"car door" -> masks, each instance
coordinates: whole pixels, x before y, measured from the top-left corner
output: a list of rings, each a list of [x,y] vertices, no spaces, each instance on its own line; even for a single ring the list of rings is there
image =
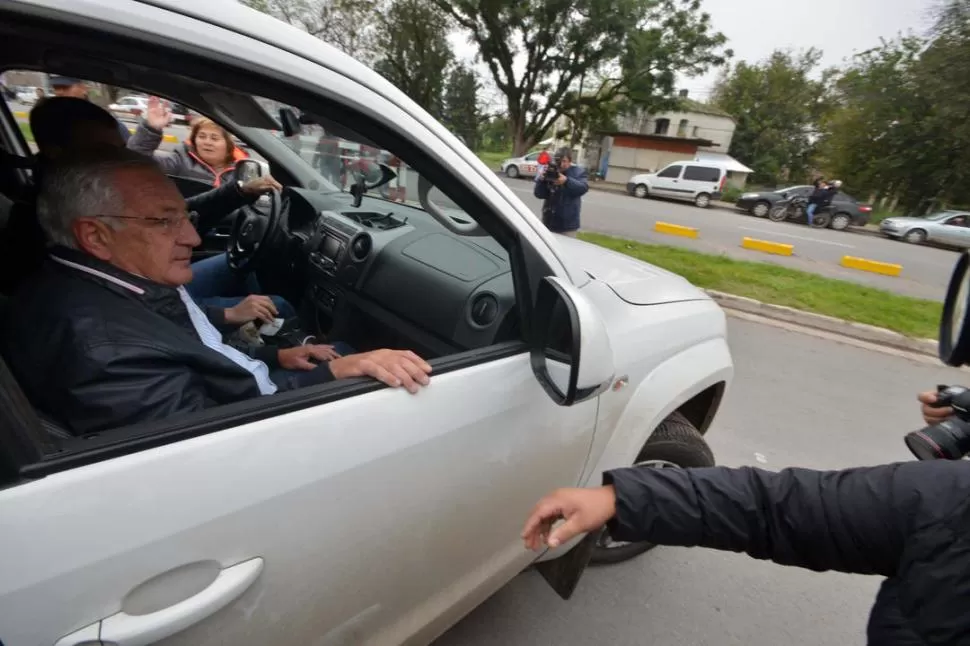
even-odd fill
[[[664,197],[679,197],[680,179],[684,165],[674,164],[666,167],[656,174],[654,181],[651,185],[651,193],[657,196]]]
[[[970,216],[964,213],[960,213],[945,219],[934,227],[930,237],[932,240],[946,244],[963,247],[970,247]]]
[[[296,392],[211,410],[162,439],[139,427],[130,430],[147,436],[149,443],[112,444],[110,436],[75,442],[35,465],[30,477],[4,483],[0,493],[0,638],[4,644],[183,644],[187,646],[293,644],[399,644],[513,576],[535,558],[518,539],[522,521],[536,500],[551,489],[578,483],[592,441],[598,404],[595,397],[567,406],[554,403],[536,377],[530,352],[522,341],[511,341],[436,360],[432,384],[416,395],[386,388],[359,392],[353,384],[330,386],[329,394]],[[509,222],[517,222],[518,256],[552,258],[525,218],[486,180],[477,180],[476,192]],[[141,4],[145,25],[126,15],[126,38],[135,38],[165,18],[171,43],[183,42],[202,27],[194,20]],[[280,49],[264,53],[318,89],[338,87],[337,76]],[[244,37],[210,28],[208,45],[219,52],[244,52],[251,43]],[[4,396],[21,401],[12,376],[3,371],[0,388]],[[459,187],[475,169],[468,164],[443,179]],[[116,20],[114,3],[104,3],[94,25]],[[362,84],[346,88],[346,95],[379,103]],[[439,135],[415,125],[411,146]],[[379,115],[402,111],[385,100]],[[529,288],[515,298],[532,299]],[[551,272],[566,275],[559,264]]]

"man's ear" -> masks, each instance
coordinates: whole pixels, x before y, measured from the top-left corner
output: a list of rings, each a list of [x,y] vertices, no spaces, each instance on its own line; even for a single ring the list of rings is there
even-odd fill
[[[110,261],[112,254],[114,231],[105,223],[92,218],[78,218],[72,224],[72,231],[80,249],[85,252],[103,261]]]

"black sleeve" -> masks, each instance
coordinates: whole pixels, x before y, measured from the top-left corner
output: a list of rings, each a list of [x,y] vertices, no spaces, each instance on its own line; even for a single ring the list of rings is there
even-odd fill
[[[147,342],[142,345],[128,343],[119,345],[115,343],[89,347],[82,360],[63,365],[65,381],[70,385],[58,417],[68,423],[76,434],[80,434],[168,418],[176,415],[199,411],[214,403],[209,400],[205,390],[188,365],[175,361],[165,361],[157,349]]]
[[[836,570],[849,573],[894,575],[912,527],[926,522],[955,495],[963,496],[970,481],[970,468],[941,461],[915,462],[828,472],[792,468],[775,473],[753,468],[649,469],[623,469],[604,473],[604,483],[615,486],[617,514],[608,527],[616,540],[644,540],[665,545],[698,546],[745,553],[752,557],[819,571]]]
[[[196,229],[200,236],[203,236],[232,212],[254,201],[254,199],[242,193],[235,182],[227,182],[221,186],[192,197],[186,199],[186,207],[188,211],[197,213]]]

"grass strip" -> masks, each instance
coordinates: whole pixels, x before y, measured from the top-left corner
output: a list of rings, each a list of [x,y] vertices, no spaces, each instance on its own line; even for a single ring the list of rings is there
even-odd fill
[[[942,307],[942,303],[908,297],[842,280],[829,278],[772,264],[737,260],[721,255],[706,254],[670,246],[647,244],[599,234],[580,233],[581,239],[655,265],[682,276],[698,287],[724,292],[757,300],[889,329],[914,338],[937,338]]]

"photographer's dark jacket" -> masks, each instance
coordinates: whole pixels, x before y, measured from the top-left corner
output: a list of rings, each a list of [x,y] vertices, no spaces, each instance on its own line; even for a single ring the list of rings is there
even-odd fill
[[[580,226],[581,199],[588,191],[588,178],[587,171],[579,166],[573,165],[561,172],[568,178],[562,186],[555,187],[540,176],[535,180],[534,193],[535,197],[546,200],[543,210],[543,222],[551,232],[566,232],[578,230]]]
[[[699,546],[744,553],[756,558],[814,570],[887,576],[878,594],[868,622],[868,643],[875,646],[970,644],[970,462],[938,460],[825,472],[792,468],[773,473],[753,468],[622,469],[604,473],[604,483],[616,487],[616,516],[608,525],[612,538],[622,541],[647,541],[664,545]]]

